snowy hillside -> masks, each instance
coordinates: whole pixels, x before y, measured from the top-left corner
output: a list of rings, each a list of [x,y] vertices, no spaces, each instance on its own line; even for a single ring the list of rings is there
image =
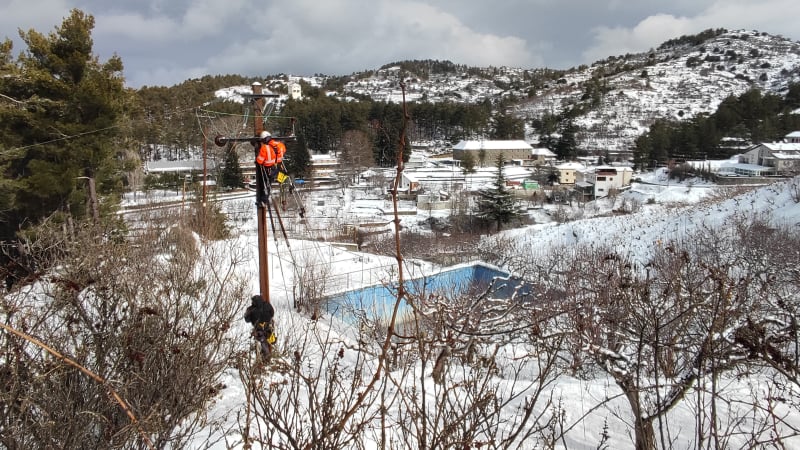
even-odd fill
[[[703,113],[712,113],[725,98],[742,94],[752,88],[783,95],[789,83],[800,81],[800,43],[762,32],[742,30],[724,32],[720,30],[701,39],[678,38],[648,52],[613,56],[593,64],[565,70],[501,67],[475,68],[450,64],[434,69],[439,61],[413,61],[406,64],[420,73],[403,70],[400,63],[373,71],[353,74],[338,89],[327,94],[351,102],[358,94],[380,101],[401,102],[400,77],[406,81],[406,101],[479,103],[487,100],[496,104],[502,99],[508,100],[513,114],[526,119],[539,118],[546,114],[556,115],[570,109],[581,109],[577,122],[583,132],[578,135],[579,146],[587,150],[625,150],[657,118],[687,119]],[[274,92],[285,93],[286,80],[281,79],[268,80],[267,85]],[[300,78],[312,86],[324,86],[328,76]],[[233,90],[248,91],[249,86],[218,91],[217,97],[230,98]],[[539,138],[532,130],[528,140]]]
[[[726,97],[739,95],[754,87],[766,92],[783,93],[788,83],[800,81],[800,43],[758,32],[734,31],[722,34],[699,45],[686,45],[661,49],[649,53],[611,57],[607,61],[568,74],[561,80],[561,84],[520,105],[516,111],[524,117],[536,117],[546,113],[557,114],[566,109],[592,100],[585,83],[595,76],[599,81],[598,89],[602,90],[598,104],[591,107],[588,113],[576,122],[588,133],[583,146],[588,149],[625,149],[657,118],[687,119],[702,113],[712,113]]]
[[[793,229],[800,225],[799,179],[754,189],[719,201],[721,192],[712,186],[695,187],[689,184],[657,185],[658,177],[645,175],[653,184],[638,184],[618,202],[629,200],[648,201],[639,212],[630,215],[589,218],[561,224],[552,222],[504,232],[501,239],[512,239],[522,248],[540,252],[558,248],[570,249],[582,244],[612,248],[635,261],[647,261],[656,248],[700,230],[726,230],[734,217],[767,217],[772,225]],[[538,420],[549,420],[555,415],[560,417],[519,448],[537,448],[549,436],[557,439],[553,448],[593,449],[603,442],[608,448],[623,449],[633,448],[631,419],[625,402],[610,376],[595,374],[588,379],[563,373],[546,382],[536,379],[543,369],[519,363],[529,357],[527,346],[513,341],[500,344],[495,354],[499,365],[496,375],[486,379],[496,389],[497,401],[508,400],[499,413],[498,436],[504,436],[512,429],[524,402],[541,389],[541,405],[535,408]],[[290,262],[281,243],[270,249],[272,258],[282,262],[272,264],[271,283],[276,287],[272,299],[277,311],[277,324],[281,337],[277,350],[284,355],[302,351],[316,356],[302,360],[312,374],[320,374],[330,352],[338,352],[348,366],[374,369],[374,354],[365,348],[361,332],[328,316],[315,323],[294,312],[290,298],[292,287],[297,283],[288,267]],[[763,410],[748,410],[749,402],[759,402],[762,395],[776,395],[767,376],[754,373],[745,378],[725,377],[719,396],[737,399],[722,410],[720,421],[730,427],[729,445],[736,447],[749,441],[746,432],[752,432],[756,440],[782,434],[785,447],[797,448],[800,442],[783,423],[770,430],[756,430]],[[361,283],[370,284],[396,276],[391,258],[340,250],[323,243],[295,243],[291,245],[315,252],[317,261],[327,262],[331,274],[348,274],[350,288],[358,287],[359,272]],[[687,448],[697,445],[697,421],[706,406],[687,399],[664,416],[672,448]],[[433,402],[442,394],[433,378],[433,360],[411,359],[409,371],[399,368],[391,372],[390,392],[411,392],[425,385]],[[246,389],[233,369],[225,381],[227,386],[210,416],[224,419],[229,427],[236,428],[236,420],[244,415]],[[273,397],[285,386],[294,386],[299,380],[278,369],[262,376]],[[394,404],[384,422],[399,425],[382,430],[394,439],[402,439],[403,406]],[[250,431],[257,441],[282,441],[273,426],[255,418]],[[367,448],[373,448],[380,441],[381,422],[375,417],[360,433]],[[790,406],[779,404],[771,406],[789,426],[800,426],[800,411]],[[455,393],[458,380],[471,375],[454,357],[448,373]],[[252,249],[257,245],[252,224],[244,224],[239,245]],[[411,275],[439,270],[429,264],[407,260]],[[239,448],[241,436],[228,432],[226,447],[219,445],[213,448]],[[301,393],[300,404],[303,409],[314,401],[311,393]],[[461,393],[465,406],[474,401],[467,393]],[[417,218],[404,218],[404,224],[411,226]],[[246,336],[246,327],[242,322],[240,332]],[[736,419],[750,415],[745,422]],[[698,387],[695,395],[705,392]]]

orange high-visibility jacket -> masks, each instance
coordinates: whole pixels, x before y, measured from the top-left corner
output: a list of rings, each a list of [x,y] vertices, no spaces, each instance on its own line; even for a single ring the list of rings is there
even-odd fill
[[[276,164],[280,164],[282,162],[286,149],[285,144],[279,141],[271,139],[266,143],[260,144],[259,150],[256,161],[259,165],[270,167]]]
[[[273,147],[275,151],[276,157],[276,163],[281,164],[283,160],[284,156],[286,152],[286,147],[284,143],[280,141],[271,140],[269,144],[276,143]]]
[[[270,143],[274,141],[271,141],[267,143],[260,143],[259,150],[256,159],[256,163],[263,166],[270,167],[276,165],[276,153],[274,147]]]

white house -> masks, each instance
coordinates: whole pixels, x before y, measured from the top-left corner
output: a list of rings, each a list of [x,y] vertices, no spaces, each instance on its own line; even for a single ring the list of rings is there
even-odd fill
[[[300,83],[296,81],[293,81],[288,84],[288,93],[290,98],[294,100],[298,100],[302,99],[302,89]]]
[[[574,184],[577,180],[577,171],[585,169],[585,167],[583,164],[574,162],[569,162],[554,166],[558,174],[558,183],[564,185],[570,185]]]
[[[329,154],[311,154],[311,173],[313,178],[317,180],[331,180],[336,178],[336,170],[339,165],[338,159],[335,155]]]
[[[171,161],[167,160],[151,161],[146,161],[144,165],[144,172],[147,174],[153,174],[176,173],[182,174],[197,173],[202,173],[203,169],[203,159],[195,159],[193,160],[179,160]],[[216,162],[210,159],[206,161],[206,171],[213,171],[216,167]]]
[[[800,173],[800,132],[794,132],[786,136],[788,142],[781,142],[763,143],[756,145],[741,156],[739,162],[745,164],[769,167],[775,174],[784,175],[792,175]]]
[[[580,181],[584,182],[584,186],[589,188],[595,198],[608,196],[613,189],[620,190],[630,186],[633,173],[633,169],[629,167],[603,166],[597,166],[579,172]],[[586,183],[591,184],[593,187],[588,187]]]

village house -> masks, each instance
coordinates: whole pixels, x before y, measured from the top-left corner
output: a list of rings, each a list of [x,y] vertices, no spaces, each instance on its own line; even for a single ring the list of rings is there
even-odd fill
[[[144,164],[144,172],[147,174],[164,174],[168,173],[181,174],[202,174],[204,168],[203,159],[194,159],[190,160],[179,160],[171,161],[167,160],[147,161]],[[210,172],[216,169],[216,164],[214,160],[206,160],[206,170]]]
[[[762,166],[771,170],[760,170],[761,174],[772,174],[788,176],[795,175],[800,173],[800,131],[796,131],[787,135],[783,142],[762,143],[752,147],[738,159],[740,163],[752,166]]]
[[[403,193],[413,194],[420,191],[431,192],[443,191],[451,193],[465,189],[469,191],[474,191],[490,185],[497,177],[497,168],[491,167],[478,169],[473,173],[466,174],[457,167],[427,167],[405,170],[402,174],[399,188]],[[503,170],[507,185],[512,188],[522,188],[523,182],[531,178],[532,174],[529,169],[517,166],[507,166]]]
[[[582,164],[574,162],[569,162],[567,163],[563,163],[556,166],[555,167],[558,177],[557,183],[563,185],[574,185],[577,180],[576,175],[577,171],[585,169],[585,166]]]
[[[302,100],[302,87],[298,80],[292,80],[288,85],[288,94],[291,99],[296,100]]]
[[[603,166],[597,166],[578,171],[576,186],[580,188],[585,195],[589,195],[595,198],[608,196],[614,190],[620,191],[627,188],[631,183],[633,173],[633,169],[629,167]]]
[[[546,148],[532,148],[531,151],[530,156],[526,159],[521,160],[521,165],[527,167],[538,166],[542,166],[550,163],[556,160],[556,156],[553,152]]]
[[[318,154],[311,154],[311,162],[310,171],[312,179],[319,181],[328,181],[336,179],[336,171],[339,166],[338,158],[334,155],[329,153],[320,153]]]

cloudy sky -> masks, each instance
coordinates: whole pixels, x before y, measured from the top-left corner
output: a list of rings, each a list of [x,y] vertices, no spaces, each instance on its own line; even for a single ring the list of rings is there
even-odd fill
[[[282,0],[0,0],[0,38],[13,38],[17,52],[24,50],[17,29],[52,32],[73,7],[95,16],[94,49],[103,61],[116,52],[123,60],[127,85],[134,87],[177,84],[186,79],[211,74],[265,75],[278,73],[344,75],[404,59],[437,59],[478,66],[495,66],[568,68],[609,56],[648,50],[668,39],[713,28],[758,30],[800,40],[800,0]]]

